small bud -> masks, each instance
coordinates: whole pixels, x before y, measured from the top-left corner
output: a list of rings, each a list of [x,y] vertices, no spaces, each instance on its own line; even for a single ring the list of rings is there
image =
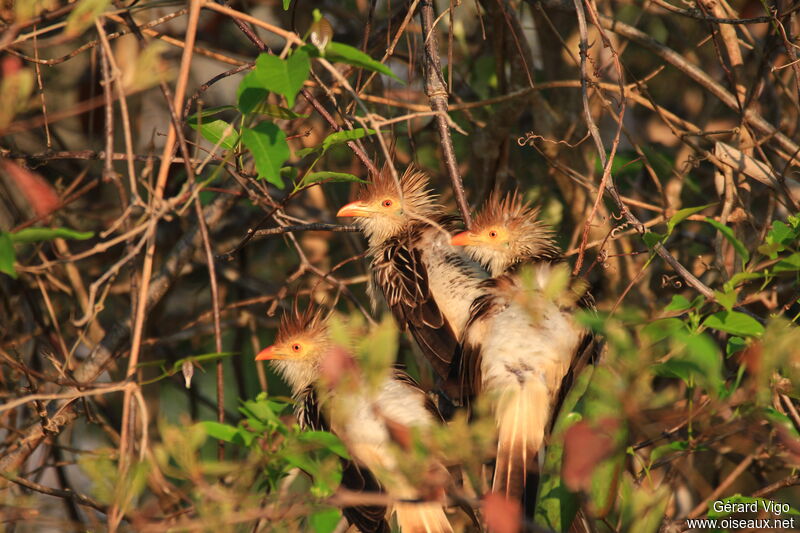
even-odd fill
[[[331,25],[328,20],[321,16],[311,26],[309,36],[311,43],[315,46],[322,52],[333,37],[333,30]]]
[[[189,360],[183,362],[181,367],[182,373],[184,377],[185,382],[185,386],[188,390],[191,386],[191,382],[194,371],[194,367],[191,361]]]

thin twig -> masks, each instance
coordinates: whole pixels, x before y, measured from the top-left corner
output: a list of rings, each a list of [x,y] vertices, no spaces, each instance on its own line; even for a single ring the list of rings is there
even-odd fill
[[[424,57],[425,91],[428,96],[431,110],[437,113],[436,118],[444,162],[449,174],[456,203],[467,228],[473,224],[463,185],[456,161],[454,150],[447,121],[444,116],[448,110],[448,91],[444,84],[442,76],[438,47],[438,41],[433,24],[433,0],[422,0],[419,9],[423,31],[424,47]]]

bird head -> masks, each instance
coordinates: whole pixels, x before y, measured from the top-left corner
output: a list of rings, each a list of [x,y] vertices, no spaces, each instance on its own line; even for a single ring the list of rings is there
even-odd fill
[[[342,207],[337,213],[337,217],[354,217],[357,223],[366,234],[372,245],[379,244],[403,231],[412,221],[431,217],[436,211],[435,196],[427,189],[428,177],[422,172],[410,165],[399,181],[399,188],[387,166],[359,191],[357,200]]]
[[[282,317],[278,332],[274,344],[260,351],[254,358],[258,361],[272,361],[274,366],[284,377],[294,391],[298,392],[317,380],[320,372],[320,363],[328,353],[332,346],[326,318],[322,309],[310,305],[305,311],[301,312],[296,307]]]
[[[520,195],[515,192],[502,197],[496,193],[492,194],[474,220],[471,229],[452,236],[451,245],[464,246],[468,254],[475,260],[488,268],[492,276],[497,276],[503,273],[510,267],[520,262],[557,259],[559,251],[554,242],[552,229],[543,222],[538,219],[539,210],[523,202]]]

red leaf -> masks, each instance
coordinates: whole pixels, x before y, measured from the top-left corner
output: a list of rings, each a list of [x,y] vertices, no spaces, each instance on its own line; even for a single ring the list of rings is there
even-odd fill
[[[11,179],[32,208],[37,217],[43,217],[51,213],[58,208],[61,202],[55,191],[49,183],[38,174],[24,168],[8,160],[2,160],[0,162],[4,171]]]
[[[503,495],[496,493],[489,493],[483,498],[482,505],[482,511],[488,530],[492,533],[519,533],[521,529],[521,507],[519,502],[515,500],[508,500]]]
[[[412,441],[412,436],[409,427],[405,425],[387,417],[383,418],[391,439],[397,443],[403,450],[408,451],[411,449]]]
[[[617,419],[606,418],[600,421],[601,427],[594,427],[586,421],[579,422],[570,427],[565,434],[564,455],[562,466],[562,477],[566,486],[572,491],[587,490],[591,487],[591,480],[595,467],[603,460],[612,454],[614,447],[614,441],[612,434],[618,427]]]
[[[343,378],[347,375],[355,376],[358,372],[358,367],[356,361],[349,352],[342,348],[337,346],[330,350],[329,354],[320,362],[321,379],[322,383],[327,387],[332,389],[339,385]]]
[[[0,64],[0,70],[3,78],[9,77],[19,71],[22,67],[22,61],[18,57],[12,56],[5,56]]]
[[[740,355],[740,362],[744,363],[748,371],[753,375],[757,376],[760,372],[762,364],[762,344],[757,341],[748,346]]]

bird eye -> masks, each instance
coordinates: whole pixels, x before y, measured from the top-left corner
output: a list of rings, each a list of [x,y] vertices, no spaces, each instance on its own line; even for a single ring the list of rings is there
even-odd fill
[[[498,236],[498,232],[495,230],[490,230],[488,234],[490,238],[495,238]]]
[[[383,200],[381,205],[386,208],[391,207],[393,204],[392,200],[388,199],[384,199],[386,200]]]
[[[293,352],[298,352],[301,350],[301,346],[299,343],[295,343],[291,345],[291,348]]]

